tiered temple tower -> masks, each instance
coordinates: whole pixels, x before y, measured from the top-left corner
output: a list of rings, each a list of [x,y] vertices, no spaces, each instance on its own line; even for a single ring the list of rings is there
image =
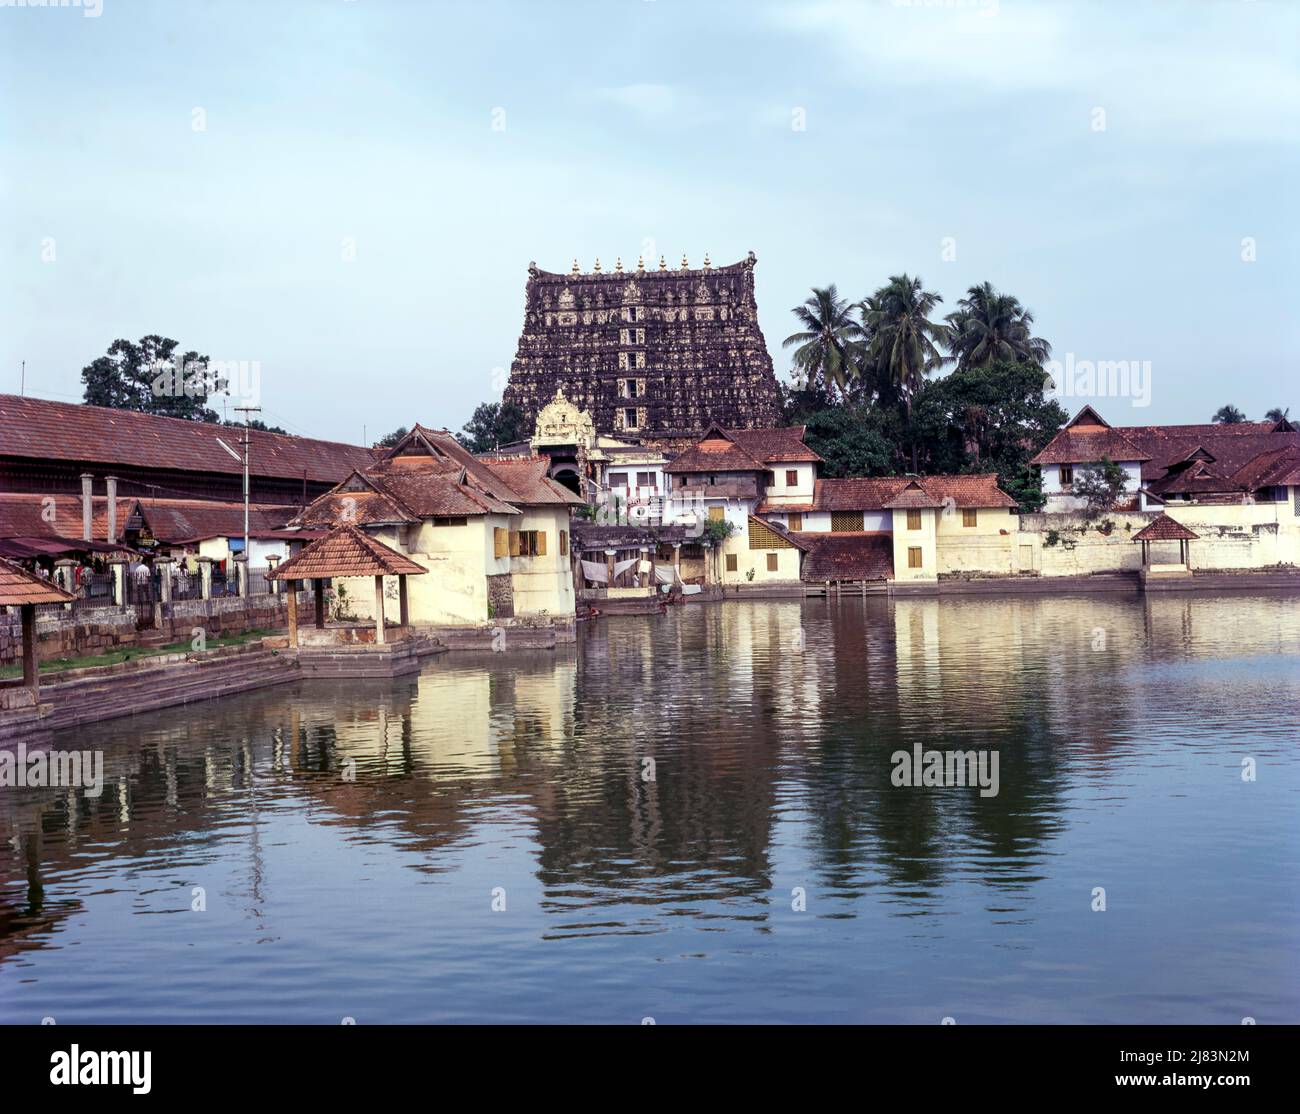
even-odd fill
[[[524,326],[503,399],[522,407],[531,422],[560,388],[567,399],[591,415],[598,433],[630,440],[651,441],[705,431],[713,422],[728,428],[766,427],[780,424],[779,396],[772,363],[758,322],[754,291],[755,254],[728,266],[713,267],[706,254],[701,268],[691,269],[684,255],[679,269],[669,270],[661,256],[656,269],[638,261],[636,268],[624,270],[621,260],[604,272],[598,259],[592,272],[580,273],[576,259],[569,274],[545,272],[530,263]]]

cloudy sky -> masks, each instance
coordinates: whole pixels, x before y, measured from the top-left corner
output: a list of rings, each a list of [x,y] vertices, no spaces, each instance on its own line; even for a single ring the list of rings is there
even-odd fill
[[[729,263],[756,251],[760,320],[782,376],[790,307],[829,281],[857,299],[899,271],[918,274],[950,304],[985,278],[1023,299],[1062,359],[1151,361],[1150,405],[1110,398],[1100,409],[1116,423],[1205,421],[1225,401],[1259,418],[1267,407],[1291,405],[1299,362],[1300,3],[1043,3],[1018,0],[776,4],[672,0],[422,3],[411,0],[102,0],[102,9],[17,7],[0,2],[0,389],[16,392],[24,359],[30,395],[79,400],[79,369],[116,338],[162,332],[219,360],[259,362],[265,418],[294,432],[357,441],[415,421],[459,428],[477,403],[499,394],[522,324],[526,267],[634,263],[639,253]]]

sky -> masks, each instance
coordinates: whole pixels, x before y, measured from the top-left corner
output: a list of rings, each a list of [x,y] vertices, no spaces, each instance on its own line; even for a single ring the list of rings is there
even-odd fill
[[[1080,374],[1063,385],[1067,410],[1092,401],[1113,424],[1204,421],[1229,401],[1253,417],[1293,403],[1300,357],[1300,2],[1065,3],[988,0],[775,3],[675,0],[419,3],[414,0],[77,0],[63,8],[0,0],[0,389],[37,396],[80,401],[80,370],[117,338],[159,333],[246,372],[244,393],[262,404],[264,421],[296,433],[361,443],[413,422],[459,429],[478,403],[499,398],[522,325],[527,264],[555,271],[654,260],[732,263],[755,251],[759,318],[780,377],[787,377],[791,307],[828,282],[858,300],[899,272],[919,275],[949,311],[969,286],[986,280],[1021,299],[1066,369],[1129,360],[1131,371],[1099,398]]]

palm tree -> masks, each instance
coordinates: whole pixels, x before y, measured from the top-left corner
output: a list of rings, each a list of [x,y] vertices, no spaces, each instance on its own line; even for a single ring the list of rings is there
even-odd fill
[[[1289,408],[1276,407],[1271,409],[1266,413],[1265,418],[1267,421],[1275,423],[1289,420]]]
[[[792,364],[804,374],[810,388],[820,379],[830,389],[837,387],[843,396],[846,391],[848,378],[859,373],[861,352],[865,335],[863,328],[851,315],[852,308],[846,300],[839,297],[836,285],[832,284],[825,288],[813,288],[813,295],[792,311],[804,329],[785,338],[783,348],[799,345],[792,357]]]
[[[955,361],[959,369],[981,367],[1000,360],[1044,365],[1051,355],[1051,345],[1046,341],[1031,334],[1033,315],[1013,296],[997,292],[988,281],[969,289],[966,296],[957,303],[958,309],[947,316],[950,359]]]
[[[1212,421],[1217,424],[1238,424],[1246,421],[1246,415],[1238,408],[1230,404],[1221,407],[1213,416]]]
[[[912,418],[912,400],[924,381],[926,375],[942,366],[945,361],[937,346],[946,342],[947,331],[943,325],[930,320],[930,316],[942,299],[939,294],[923,290],[921,279],[902,274],[890,277],[888,283],[860,303],[864,329],[869,338],[865,359],[882,383],[888,382],[903,405],[909,426]],[[917,469],[917,447],[912,441],[912,470]]]

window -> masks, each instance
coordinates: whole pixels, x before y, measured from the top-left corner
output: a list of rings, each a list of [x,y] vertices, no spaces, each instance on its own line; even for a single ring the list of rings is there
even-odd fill
[[[1072,465],[1066,464],[1062,464],[1059,468],[1059,475],[1060,485],[1064,487],[1072,485],[1073,481],[1073,472]]]
[[[729,572],[734,572],[738,571],[738,554],[731,553],[725,555],[725,569]]]
[[[433,519],[433,525],[438,526],[463,526],[467,525],[467,518],[463,516],[449,516],[447,517],[439,517]]]
[[[973,508],[964,508],[962,511],[962,521],[963,527],[977,527],[977,510]]]
[[[647,487],[652,488],[656,487],[654,472],[637,472],[637,487]]]
[[[628,488],[628,473],[616,472],[609,473],[608,482],[610,488],[619,487]]]
[[[520,555],[520,536],[519,532],[513,530],[509,532],[509,557],[515,557]]]
[[[630,398],[634,398],[638,397],[638,380],[631,378],[625,381],[625,397]]]
[[[779,558],[778,553],[767,553],[766,565],[767,571],[774,572],[778,571]]]
[[[790,513],[787,517],[787,528],[791,531],[797,532],[803,530],[802,513]]]
[[[724,520],[725,516],[725,511],[724,507],[712,506],[708,508],[708,517],[709,521],[714,521],[719,522]]]
[[[569,539],[567,530],[559,530],[559,551],[561,556],[568,556],[569,552]]]
[[[864,517],[862,512],[832,512],[832,519],[831,528],[832,532],[860,532],[864,530]]]
[[[505,528],[497,528],[493,529],[493,535],[494,557],[499,558],[507,557],[510,553],[509,534]]]
[[[796,487],[798,484],[798,471],[794,469],[790,469],[785,472],[786,487]]]
[[[523,557],[534,557],[546,555],[547,550],[546,543],[546,535],[544,531],[531,530],[521,532],[517,535],[518,541],[517,551],[512,554]]]
[[[918,530],[922,529],[921,513],[920,509],[913,508],[907,510],[907,529],[912,530]]]
[[[635,322],[639,320],[639,307],[635,306],[630,306],[625,308],[625,320],[631,322]]]
[[[914,569],[918,569],[922,567],[922,547],[908,547],[908,567]]]
[[[637,428],[637,410],[634,408],[627,408],[623,410],[624,424],[624,429],[633,429]]]

